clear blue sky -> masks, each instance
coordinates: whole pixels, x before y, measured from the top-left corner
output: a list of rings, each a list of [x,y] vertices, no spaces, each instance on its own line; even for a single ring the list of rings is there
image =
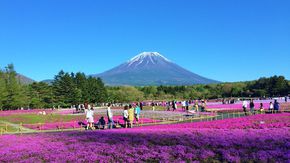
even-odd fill
[[[100,73],[118,65],[143,51],[155,51],[159,52],[169,59],[189,70],[206,77],[222,81],[240,81],[256,79],[263,76],[283,75],[290,80],[290,0],[283,0],[169,0],[88,0],[84,1],[78,0],[18,0],[0,0],[0,66],[3,67],[12,62],[18,72],[36,80],[50,79],[62,69],[71,72],[81,71],[90,74]]]

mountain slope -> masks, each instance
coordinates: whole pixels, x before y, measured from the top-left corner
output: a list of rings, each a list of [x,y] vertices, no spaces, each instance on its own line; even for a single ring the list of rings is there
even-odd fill
[[[36,82],[34,80],[25,76],[21,74],[17,74],[17,76],[15,77],[17,77],[21,84],[26,84],[24,85],[29,84],[33,84],[31,83]]]
[[[106,84],[111,85],[131,85],[136,86],[159,85],[181,85],[204,84],[217,83],[217,81],[206,78],[193,73],[179,66],[171,61],[160,54],[156,52],[144,52],[134,57],[128,61],[112,69],[100,74],[94,75],[93,76],[102,78]]]

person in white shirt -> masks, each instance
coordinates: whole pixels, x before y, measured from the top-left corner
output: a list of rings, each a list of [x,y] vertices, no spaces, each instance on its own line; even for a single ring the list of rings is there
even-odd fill
[[[186,101],[182,101],[182,109],[184,112],[186,105]]]
[[[109,102],[107,110],[108,122],[108,128],[111,129],[112,129],[114,124],[113,119],[113,114],[111,110],[111,105]]]
[[[272,102],[270,102],[269,109],[269,111],[273,111],[274,110],[274,106]]]
[[[94,117],[93,116],[94,112],[92,107],[91,109],[86,110],[86,116],[87,124],[87,128],[85,129],[93,129]]]
[[[244,112],[246,116],[247,114],[247,109],[246,111],[248,104],[249,103],[245,100],[243,100],[243,101],[242,105],[243,109]]]
[[[127,104],[124,108],[123,114],[124,126],[126,129],[128,125],[128,117],[129,115],[128,110],[128,106]]]

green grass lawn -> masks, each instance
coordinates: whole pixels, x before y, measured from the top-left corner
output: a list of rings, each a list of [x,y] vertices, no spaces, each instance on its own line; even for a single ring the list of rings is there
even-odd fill
[[[155,111],[165,111],[166,109],[166,107],[159,106],[155,106]],[[152,106],[145,106],[144,105],[143,110],[152,110]]]
[[[19,129],[13,127],[9,125],[6,126],[6,124],[0,122],[0,133],[2,129],[2,133],[6,132],[15,132]],[[7,131],[6,130],[7,128]]]
[[[24,114],[20,115],[13,115],[0,117],[0,120],[18,124],[22,123],[23,124],[29,124],[44,123],[61,122],[76,121],[80,121],[85,119],[84,115],[67,115],[51,114],[45,115],[27,114]]]

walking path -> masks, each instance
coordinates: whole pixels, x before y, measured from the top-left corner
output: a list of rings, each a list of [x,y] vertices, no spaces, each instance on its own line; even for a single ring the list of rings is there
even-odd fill
[[[38,131],[34,130],[21,126],[22,125],[12,123],[5,121],[0,120],[0,124],[1,123],[5,125],[7,125],[16,129],[18,131],[14,133],[19,133],[19,129],[20,129],[22,133],[30,132],[28,133],[32,132],[36,132]],[[8,132],[11,133],[13,132]]]

